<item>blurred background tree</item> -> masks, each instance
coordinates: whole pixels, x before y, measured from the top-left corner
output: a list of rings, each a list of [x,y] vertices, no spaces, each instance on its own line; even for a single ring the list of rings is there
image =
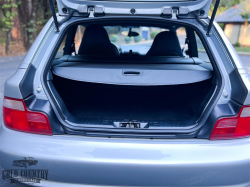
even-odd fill
[[[238,4],[242,1],[240,0],[221,0],[220,3],[220,7],[230,7],[234,5]],[[216,0],[212,0],[212,4],[215,4]]]
[[[250,18],[250,0],[246,0],[242,2],[241,3],[239,6],[239,8],[238,8],[241,13],[240,14],[245,20],[243,32],[243,34],[242,34],[244,38],[247,35],[247,31],[250,27],[249,21],[248,21]]]
[[[11,30],[13,27],[14,23],[14,19],[17,15],[17,11],[16,13],[15,8],[17,8],[17,5],[15,1],[13,0],[1,0],[0,3],[3,15],[2,19],[3,25],[2,31],[6,32],[5,50],[6,55],[7,54],[9,53],[9,47],[11,36]]]
[[[220,4],[218,9],[217,14],[221,14],[219,13],[223,12],[229,8],[240,3],[241,3],[242,0],[220,0]],[[210,10],[210,15],[211,15],[214,8],[214,7],[216,0],[212,0],[212,4]]]
[[[36,32],[37,30],[36,25],[38,2],[38,0],[23,0],[18,2],[18,13],[21,24],[22,32],[23,43],[26,50],[28,50],[31,46],[36,36]]]
[[[52,15],[50,9],[49,0],[0,0],[0,56],[21,54],[25,54],[32,44],[44,25]],[[219,9],[218,14],[242,2],[244,0],[221,0]],[[213,0],[210,12],[211,13],[215,4],[216,0]],[[56,0],[53,0],[55,4],[56,4]]]
[[[24,53],[30,48],[36,37],[38,35],[42,28],[52,15],[50,9],[49,0],[0,0],[0,56],[13,53],[20,52]],[[5,50],[2,49],[4,45]],[[56,3],[56,0],[53,1]]]

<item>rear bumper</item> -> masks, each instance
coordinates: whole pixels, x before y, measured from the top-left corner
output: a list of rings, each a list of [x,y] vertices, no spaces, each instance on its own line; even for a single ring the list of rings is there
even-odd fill
[[[63,136],[53,136],[37,135],[18,132],[8,129],[1,124],[0,133],[0,155],[2,168],[12,170],[16,169],[25,170],[24,167],[13,166],[13,160],[21,160],[25,157],[32,157],[39,162],[35,165],[27,166],[27,170],[47,170],[47,180],[41,180],[42,186],[78,186],[77,184],[85,186],[187,186],[247,186],[250,182],[250,138],[234,140],[214,141],[193,139],[173,140],[153,140],[135,139],[95,138],[80,136],[65,135]]]

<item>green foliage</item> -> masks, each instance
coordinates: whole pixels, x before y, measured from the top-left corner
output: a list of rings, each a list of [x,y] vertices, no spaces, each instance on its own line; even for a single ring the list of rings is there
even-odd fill
[[[218,23],[222,30],[223,28],[224,30],[224,25],[226,24],[223,23]]]
[[[52,15],[51,11],[47,12],[45,14],[47,17],[47,19],[39,17],[36,19],[38,19],[36,24],[39,25],[45,25],[49,20],[52,16]]]
[[[143,39],[142,35],[137,35],[139,36],[134,37],[134,40],[136,43],[141,41]]]
[[[28,35],[30,43],[34,42],[33,41],[33,33],[35,33],[37,31],[36,26],[36,22],[32,20],[27,24],[29,26],[24,29],[29,33]]]
[[[221,0],[220,3],[220,7],[229,7],[233,6],[234,1],[230,0]]]
[[[127,35],[124,39],[126,43],[130,43],[132,39],[132,38],[128,36]]]
[[[233,5],[236,5],[240,3],[242,1],[240,0],[233,0]]]
[[[241,47],[241,44],[238,42],[236,42],[235,45],[235,47]]]
[[[113,43],[117,42],[119,40],[119,36],[115,34],[111,34],[109,37],[110,41]]]
[[[242,18],[247,19],[249,19],[250,18],[250,14],[241,14]]]
[[[5,38],[0,38],[0,44],[5,44],[6,40]]]
[[[219,14],[232,7],[235,5],[239,4],[244,0],[221,0],[219,6],[219,7],[216,14],[218,15]],[[210,8],[209,15],[211,15],[214,8],[214,7],[216,0],[213,0]]]
[[[150,34],[150,36],[153,40],[155,38],[158,33],[160,33],[160,31],[152,31]]]
[[[240,15],[245,19],[246,19],[246,22],[250,17],[250,0],[245,0],[244,2],[243,0],[238,8],[241,13]]]
[[[219,6],[222,7],[228,7],[228,8],[238,4],[242,2],[242,0],[221,0]],[[214,5],[216,1],[217,0],[213,0],[212,3]]]
[[[245,47],[242,46],[240,47],[235,47],[235,50],[238,52],[245,52],[250,53],[250,47],[244,46]]]
[[[13,8],[17,8],[18,6],[19,5],[13,2],[15,1],[11,0],[7,0],[7,2],[3,4],[2,8],[4,15],[4,17],[2,19],[3,25],[4,23],[3,31],[9,31],[12,27],[14,24],[14,18],[18,15],[16,11],[12,11]]]

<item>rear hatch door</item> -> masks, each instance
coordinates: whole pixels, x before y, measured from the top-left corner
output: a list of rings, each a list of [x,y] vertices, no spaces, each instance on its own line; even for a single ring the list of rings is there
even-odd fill
[[[93,16],[114,15],[140,15],[161,16],[172,17],[173,14],[186,17],[189,16],[193,17],[191,12],[200,14],[200,18],[207,18],[208,14],[212,0],[159,0],[155,1],[151,0],[113,0],[109,1],[101,0],[97,1],[85,0],[57,0],[58,9],[60,15],[67,15],[71,10],[75,10],[79,12],[79,15],[91,15],[93,12]]]

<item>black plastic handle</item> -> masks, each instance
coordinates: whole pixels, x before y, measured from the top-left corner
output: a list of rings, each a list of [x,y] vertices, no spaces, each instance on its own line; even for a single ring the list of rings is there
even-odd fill
[[[140,75],[141,73],[142,72],[134,71],[125,71],[124,70],[123,75]]]

